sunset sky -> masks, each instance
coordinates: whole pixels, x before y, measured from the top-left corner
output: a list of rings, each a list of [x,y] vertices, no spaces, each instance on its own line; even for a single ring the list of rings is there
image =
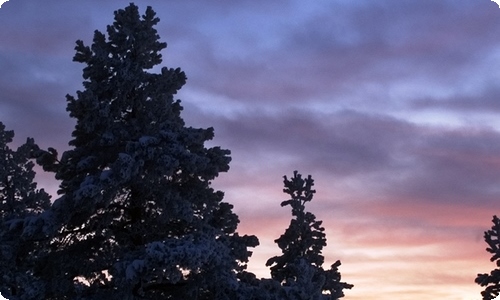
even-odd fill
[[[249,268],[260,277],[270,277],[265,260],[281,252],[274,241],[288,226],[291,214],[288,208],[281,208],[283,175],[291,176],[294,170],[314,177],[317,194],[308,207],[325,226],[328,242],[325,267],[340,258],[343,280],[354,285],[344,299],[452,300],[479,299],[481,288],[473,282],[477,273],[487,273],[495,267],[490,261],[482,233],[491,227],[492,216],[500,213],[500,7],[490,0],[296,0],[194,1],[136,1],[142,14],[150,4],[161,20],[157,28],[168,47],[163,53],[163,66],[181,68],[189,79],[178,95],[184,106],[183,117],[189,126],[215,128],[215,139],[211,144],[232,150],[231,170],[214,181],[214,186],[223,191],[241,220],[239,232],[258,235],[261,243],[255,250]],[[16,133],[15,146],[32,136],[40,146],[66,150],[75,122],[67,114],[65,96],[82,89],[82,65],[72,61],[76,39],[81,39],[90,46],[94,29],[102,31],[113,21],[113,11],[127,6],[131,0],[10,0],[0,7],[0,121]],[[38,172],[39,186],[54,194],[58,184],[51,176]]]

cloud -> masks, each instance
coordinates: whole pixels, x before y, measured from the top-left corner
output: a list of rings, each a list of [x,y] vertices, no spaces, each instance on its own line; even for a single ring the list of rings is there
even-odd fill
[[[214,181],[214,187],[224,191],[226,201],[233,203],[241,221],[240,232],[259,235],[262,247],[257,247],[252,267],[265,274],[264,260],[280,251],[273,241],[288,227],[290,212],[279,205],[286,197],[282,192],[282,175],[291,175],[294,170],[313,175],[318,193],[309,207],[324,223],[328,235],[327,262],[342,259],[341,270],[345,280],[357,285],[347,296],[352,299],[378,299],[382,296],[400,299],[456,299],[460,296],[472,298],[480,291],[472,284],[475,273],[491,270],[481,233],[487,229],[499,197],[500,127],[497,102],[499,10],[487,1],[372,1],[358,2],[338,0],[330,3],[296,1],[210,2],[141,2],[140,10],[151,4],[160,18],[159,35],[169,44],[163,55],[165,66],[182,68],[187,73],[188,83],[179,94],[185,108],[183,115],[188,125],[215,128],[216,137],[209,145],[219,145],[232,151],[231,170]],[[27,136],[33,136],[44,147],[66,148],[74,124],[65,111],[65,96],[81,88],[81,65],[73,62],[75,40],[81,39],[89,46],[95,28],[103,32],[112,20],[114,10],[125,7],[129,1],[82,1],[73,3],[58,1],[12,0],[0,10],[0,118],[22,143]],[[51,175],[42,175],[39,185],[55,189]]]
[[[425,99],[418,99],[414,101],[412,106],[416,109],[436,109],[448,111],[467,112],[491,113],[492,112],[496,113],[500,112],[500,103],[498,100],[500,96],[500,90],[494,86],[490,86],[485,90],[480,91],[476,94],[472,95],[455,95],[442,99],[431,98]]]
[[[246,50],[244,39],[226,32],[220,39],[212,39],[198,35],[196,48],[203,49],[201,54],[191,56],[192,64],[188,62],[187,69],[191,84],[209,94],[218,95],[239,103],[253,103],[260,106],[299,105],[306,103],[322,103],[323,107],[334,105],[357,110],[375,109],[379,112],[390,110],[411,109],[404,104],[423,97],[433,98],[464,86],[470,87],[481,79],[467,75],[472,66],[482,62],[498,45],[495,32],[499,30],[497,15],[483,5],[471,4],[460,6],[447,2],[433,3],[429,2],[419,3],[406,1],[393,7],[384,2],[363,6],[333,5],[327,9],[313,11],[308,18],[300,18],[286,26],[278,27],[280,35],[271,30],[274,43],[268,48],[258,46],[266,40],[254,38]],[[220,55],[221,42],[228,39],[235,40],[230,49],[237,49],[240,56]],[[478,76],[489,77],[487,73]]]

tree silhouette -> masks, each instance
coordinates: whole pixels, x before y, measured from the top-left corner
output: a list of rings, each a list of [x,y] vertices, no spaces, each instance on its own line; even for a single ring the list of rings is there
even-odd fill
[[[484,236],[486,243],[490,246],[485,250],[492,254],[490,261],[496,263],[497,269],[492,270],[489,274],[478,274],[475,280],[476,283],[485,288],[481,293],[483,300],[491,300],[496,298],[500,293],[500,269],[497,267],[500,267],[500,219],[495,215],[492,220],[493,224],[491,230],[485,231]]]
[[[46,210],[50,205],[50,197],[43,189],[37,190],[34,181],[35,173],[33,169],[34,164],[30,161],[31,151],[36,147],[33,139],[29,139],[15,151],[7,145],[12,142],[14,135],[13,131],[6,131],[4,126],[0,121],[0,293],[9,299],[35,299],[44,293],[44,284],[34,276],[33,267],[39,257],[44,255],[46,241],[37,239],[29,240],[20,238],[22,227],[24,222]]]
[[[36,275],[47,283],[44,299],[122,299],[237,299],[243,288],[238,277],[243,275],[250,253],[247,248],[258,245],[256,236],[240,236],[236,231],[239,219],[232,211],[232,205],[223,201],[223,193],[212,189],[211,182],[219,173],[229,170],[230,152],[219,147],[205,148],[204,143],[214,137],[213,128],[202,129],[186,127],[180,115],[182,108],[179,100],[174,100],[174,96],[187,80],[182,70],[162,67],[158,74],[147,71],[162,62],[160,51],[166,47],[154,27],[159,20],[150,6],[141,17],[136,6],[132,4],[116,12],[113,24],[107,27],[107,35],[95,30],[92,46],[88,47],[78,40],[74,61],[87,64],[83,71],[84,91],[78,91],[76,97],[67,95],[67,110],[77,123],[70,144],[73,148],[63,153],[60,158],[54,149],[34,151],[38,162],[61,181],[58,198],[49,210],[26,224],[23,235],[26,239],[41,235],[50,241],[49,253],[36,266]]]
[[[96,30],[91,47],[80,41],[76,42],[74,61],[85,64],[83,71],[83,91],[77,91],[75,96],[67,95],[67,111],[77,122],[69,144],[72,148],[61,155],[52,147],[42,151],[31,138],[15,152],[6,145],[12,141],[13,133],[0,124],[0,292],[10,299],[177,299],[220,300],[337,299],[344,296],[343,291],[353,286],[341,281],[338,261],[325,271],[322,250],[326,243],[324,229],[313,214],[305,210],[305,204],[313,199],[313,181],[310,175],[305,179],[295,171],[291,179],[284,177],[285,191],[292,198],[280,204],[292,207],[292,219],[289,227],[276,242],[284,254],[269,259],[266,265],[271,267],[271,279],[258,279],[245,268],[251,253],[248,249],[258,245],[257,237],[237,234],[238,216],[232,212],[233,205],[223,201],[223,193],[212,188],[211,183],[219,174],[229,170],[230,151],[219,147],[206,148],[205,143],[214,137],[214,128],[194,128],[186,126],[181,116],[182,105],[174,96],[186,81],[186,75],[179,69],[163,67],[156,73],[150,70],[162,62],[161,52],[165,47],[154,27],[159,20],[150,6],[141,17],[137,6],[132,4],[115,12],[114,24],[107,26],[107,35]],[[35,189],[33,164],[29,159],[34,159],[45,171],[53,173],[60,182],[59,197],[51,204],[45,191]]]
[[[268,260],[266,265],[270,267],[272,278],[282,284],[285,289],[287,299],[337,299],[344,296],[343,289],[349,289],[353,286],[340,281],[341,276],[337,268],[342,264],[338,260],[327,270],[323,269],[324,258],[322,254],[322,249],[326,244],[326,238],[323,227],[321,227],[322,221],[317,221],[315,215],[305,210],[305,204],[311,201],[316,191],[312,189],[314,182],[310,175],[304,179],[296,170],[290,180],[284,175],[284,192],[292,198],[282,202],[281,206],[291,206],[293,219],[283,235],[275,241],[282,250],[282,255],[273,257]]]

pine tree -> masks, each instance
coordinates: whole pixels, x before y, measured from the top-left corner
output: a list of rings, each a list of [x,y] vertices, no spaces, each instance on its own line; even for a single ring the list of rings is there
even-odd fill
[[[485,288],[481,293],[483,300],[491,300],[495,299],[500,293],[500,269],[498,268],[491,271],[490,274],[478,274],[475,280],[476,283]],[[490,258],[491,262],[495,262],[497,267],[500,267],[500,219],[496,216],[494,216],[492,221],[494,225],[492,226],[491,230],[489,230],[484,233],[485,242],[490,246],[485,250],[494,255]]]
[[[8,146],[14,136],[14,131],[5,131],[5,127],[0,121],[0,293],[9,299],[35,299],[44,293],[44,283],[38,280],[33,274],[32,268],[36,261],[44,252],[45,244],[43,240],[26,240],[20,238],[22,227],[25,220],[38,215],[50,207],[50,197],[43,189],[37,190],[36,185],[33,181],[35,174],[33,170],[34,165],[29,159],[35,146],[33,139],[29,139],[15,151]]]
[[[61,182],[58,198],[49,210],[27,224],[24,229],[24,237],[44,236],[50,239],[50,253],[36,267],[38,277],[47,281],[45,299],[52,299],[137,299],[239,299],[244,293],[240,279],[248,274],[244,271],[251,252],[247,249],[258,244],[256,236],[239,236],[237,232],[238,217],[232,212],[232,205],[223,201],[223,193],[212,189],[210,181],[229,169],[230,152],[219,147],[205,148],[204,143],[214,137],[213,128],[202,129],[186,127],[180,115],[182,108],[179,100],[174,100],[174,96],[187,80],[182,70],[163,67],[158,74],[148,71],[163,61],[160,52],[165,46],[154,27],[159,20],[150,6],[141,17],[137,6],[131,4],[124,9],[116,11],[114,23],[107,27],[107,35],[95,30],[92,46],[88,47],[81,41],[77,41],[75,61],[87,65],[83,70],[84,91],[78,91],[76,97],[67,95],[67,110],[77,123],[70,144],[73,148],[63,153],[60,158],[54,149],[36,151],[37,161],[48,171],[52,171]]]
[[[353,286],[340,281],[341,276],[338,270],[341,261],[337,261],[327,270],[323,269],[324,258],[322,254],[322,248],[327,245],[323,226],[321,227],[322,221],[317,221],[315,215],[305,210],[305,204],[311,201],[316,191],[312,189],[314,182],[310,175],[305,179],[296,171],[290,180],[284,175],[285,194],[290,195],[291,199],[282,202],[281,206],[291,206],[293,219],[283,235],[275,241],[282,250],[282,256],[271,257],[265,265],[270,266],[272,279],[280,282],[285,290],[286,299],[293,299],[302,300],[337,299],[344,296],[343,289],[349,289]]]

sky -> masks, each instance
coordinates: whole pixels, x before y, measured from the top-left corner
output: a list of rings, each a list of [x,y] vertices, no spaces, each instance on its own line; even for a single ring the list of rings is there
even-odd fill
[[[283,192],[283,175],[291,176],[294,170],[313,177],[317,194],[307,207],[325,226],[328,244],[323,253],[326,259],[325,267],[340,259],[343,280],[354,285],[344,299],[454,300],[479,299],[481,288],[473,282],[477,274],[490,272],[494,267],[482,236],[491,226],[492,216],[500,212],[500,7],[490,0],[353,0],[155,1],[136,1],[142,13],[150,4],[161,20],[157,27],[161,39],[169,45],[163,52],[163,66],[180,68],[187,74],[188,82],[177,95],[184,107],[183,118],[190,127],[215,127],[215,138],[208,146],[219,145],[232,151],[231,169],[214,181],[214,187],[225,192],[225,201],[232,203],[241,221],[238,231],[242,234],[256,234],[261,244],[254,250],[249,269],[260,277],[270,277],[264,261],[281,252],[274,242],[288,226],[292,212],[279,206],[286,196]],[[67,149],[75,121],[67,114],[65,96],[82,89],[82,65],[72,61],[76,39],[90,46],[94,30],[103,31],[113,20],[113,11],[127,6],[130,1],[9,0],[0,7],[0,121],[16,133],[15,146],[32,136],[42,148],[53,147],[62,152]],[[39,187],[55,193],[58,182],[40,171],[37,176]]]

